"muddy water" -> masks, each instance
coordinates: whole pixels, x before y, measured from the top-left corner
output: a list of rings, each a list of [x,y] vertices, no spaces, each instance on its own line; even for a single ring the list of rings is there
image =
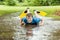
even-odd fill
[[[0,34],[0,39],[5,40],[28,40],[26,39],[31,40],[60,40],[60,21],[55,21],[51,18],[47,17],[44,17],[45,21],[44,19],[44,25],[39,27],[37,27],[32,29],[33,31],[33,36],[29,37],[26,37],[26,32],[25,28],[21,28],[20,25],[19,20],[20,20],[18,16],[19,14],[20,13],[15,13],[13,14],[8,15],[1,17],[0,18],[0,31],[1,29]]]

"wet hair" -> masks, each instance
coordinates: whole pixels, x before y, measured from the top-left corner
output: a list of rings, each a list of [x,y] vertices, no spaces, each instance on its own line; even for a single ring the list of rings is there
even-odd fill
[[[32,13],[29,13],[25,16],[28,17],[33,17]]]

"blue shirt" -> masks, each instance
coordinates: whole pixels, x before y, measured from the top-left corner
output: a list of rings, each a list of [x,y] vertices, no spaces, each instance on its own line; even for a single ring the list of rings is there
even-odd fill
[[[26,24],[30,24],[35,25],[33,24],[37,25],[41,20],[40,18],[34,17],[33,18],[33,19],[31,23],[28,23],[26,18],[22,18],[23,22]]]

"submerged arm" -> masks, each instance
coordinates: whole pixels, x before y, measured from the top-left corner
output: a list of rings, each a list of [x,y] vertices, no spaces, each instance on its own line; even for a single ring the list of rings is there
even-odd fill
[[[20,22],[20,26],[26,25],[25,24],[21,18]]]
[[[39,22],[39,24],[41,27],[44,23],[44,19],[40,19],[42,20]]]

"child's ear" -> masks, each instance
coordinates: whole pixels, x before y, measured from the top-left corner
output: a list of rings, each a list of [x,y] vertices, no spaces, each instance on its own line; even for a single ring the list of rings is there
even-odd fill
[[[25,10],[24,13],[27,13],[27,10]]]
[[[37,13],[40,13],[38,10]]]

